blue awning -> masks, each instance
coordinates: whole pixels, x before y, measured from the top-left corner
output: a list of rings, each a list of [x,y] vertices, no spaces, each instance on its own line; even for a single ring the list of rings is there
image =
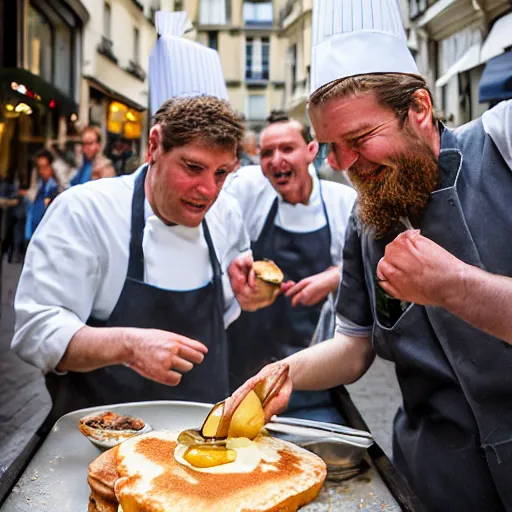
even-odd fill
[[[498,101],[512,98],[512,52],[508,51],[488,61],[481,78],[479,85],[479,102],[494,101]]]

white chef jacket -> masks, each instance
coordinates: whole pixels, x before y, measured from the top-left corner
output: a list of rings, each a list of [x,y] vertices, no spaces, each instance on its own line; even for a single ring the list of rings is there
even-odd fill
[[[331,232],[331,256],[334,265],[340,266],[343,258],[343,246],[349,217],[357,195],[354,189],[342,184],[318,179],[314,171],[310,172],[313,182],[312,191],[308,204],[299,204],[293,205],[284,201],[265,177],[260,166],[248,166],[240,168],[229,180],[223,189],[239,201],[243,217],[251,242],[258,240],[275,198],[279,201],[277,214],[275,220],[275,225],[287,231],[299,233],[312,232],[325,226],[326,222],[320,192],[320,181],[322,189],[322,194],[325,204]]]
[[[100,320],[108,320],[120,296],[128,269],[132,198],[137,172],[131,175],[94,181],[67,190],[53,202],[37,230],[28,248],[15,299],[16,322],[12,348],[22,359],[46,372],[53,370],[61,359],[72,337],[85,323],[90,316]],[[144,279],[146,283],[166,289],[179,290],[190,290],[205,286],[212,279],[213,273],[202,225],[195,228],[166,225],[155,216],[146,198],[145,205],[146,223],[143,236]],[[233,259],[250,248],[249,239],[244,227],[238,203],[222,190],[217,200],[205,216],[223,275],[222,280],[224,295],[224,322],[226,327],[239,316],[240,310],[229,281],[227,270]]]

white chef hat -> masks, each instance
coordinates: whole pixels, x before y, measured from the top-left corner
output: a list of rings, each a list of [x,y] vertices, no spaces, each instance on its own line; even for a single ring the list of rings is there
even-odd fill
[[[406,38],[399,7],[397,0],[315,0],[313,11],[313,31],[311,77],[311,93],[324,85],[338,79],[364,74],[377,73],[390,73],[419,74],[415,61],[406,44]]]
[[[221,99],[229,99],[218,53],[214,50],[195,42],[183,38],[187,19],[187,12],[176,12],[156,11],[156,25],[157,31],[160,36],[152,50],[149,60],[149,78],[151,113],[152,116],[164,102],[172,97],[189,97],[207,95],[215,96]]]

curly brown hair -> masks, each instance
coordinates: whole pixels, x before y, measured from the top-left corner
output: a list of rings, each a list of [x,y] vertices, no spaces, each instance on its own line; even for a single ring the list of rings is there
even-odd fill
[[[373,90],[377,94],[377,99],[382,106],[391,108],[396,114],[402,126],[406,119],[410,108],[414,108],[416,100],[414,93],[418,90],[423,89],[427,91],[433,104],[432,96],[422,76],[396,73],[384,73],[382,74],[369,74],[350,77],[331,82],[316,90],[311,96],[309,102],[311,106],[318,106],[333,98],[359,95]],[[437,121],[434,112],[432,118],[433,125]]]
[[[236,114],[226,101],[213,96],[201,96],[188,98],[172,98],[163,103],[154,116],[154,124],[162,125],[162,143],[164,151],[168,152],[174,148],[188,144],[194,141],[198,141],[221,148],[232,149],[236,152],[240,146],[244,131],[244,127],[240,122]]]

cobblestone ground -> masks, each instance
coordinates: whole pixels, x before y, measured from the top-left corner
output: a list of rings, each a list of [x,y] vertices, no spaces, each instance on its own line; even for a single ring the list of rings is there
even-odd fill
[[[9,350],[12,337],[14,322],[13,300],[22,265],[4,262],[2,270],[2,288],[0,326],[0,474],[4,471],[33,435],[48,413],[50,408],[50,399],[45,387],[41,373],[22,361]]]
[[[14,323],[13,300],[22,265],[4,262],[2,276],[2,288],[0,326],[0,475],[21,450],[45,418],[50,408],[50,400],[40,373],[19,359],[9,350]],[[400,394],[396,380],[393,365],[385,361],[377,359],[367,374],[358,382],[348,387],[350,394],[377,441],[387,454],[391,456],[391,440],[392,420],[400,401]]]

